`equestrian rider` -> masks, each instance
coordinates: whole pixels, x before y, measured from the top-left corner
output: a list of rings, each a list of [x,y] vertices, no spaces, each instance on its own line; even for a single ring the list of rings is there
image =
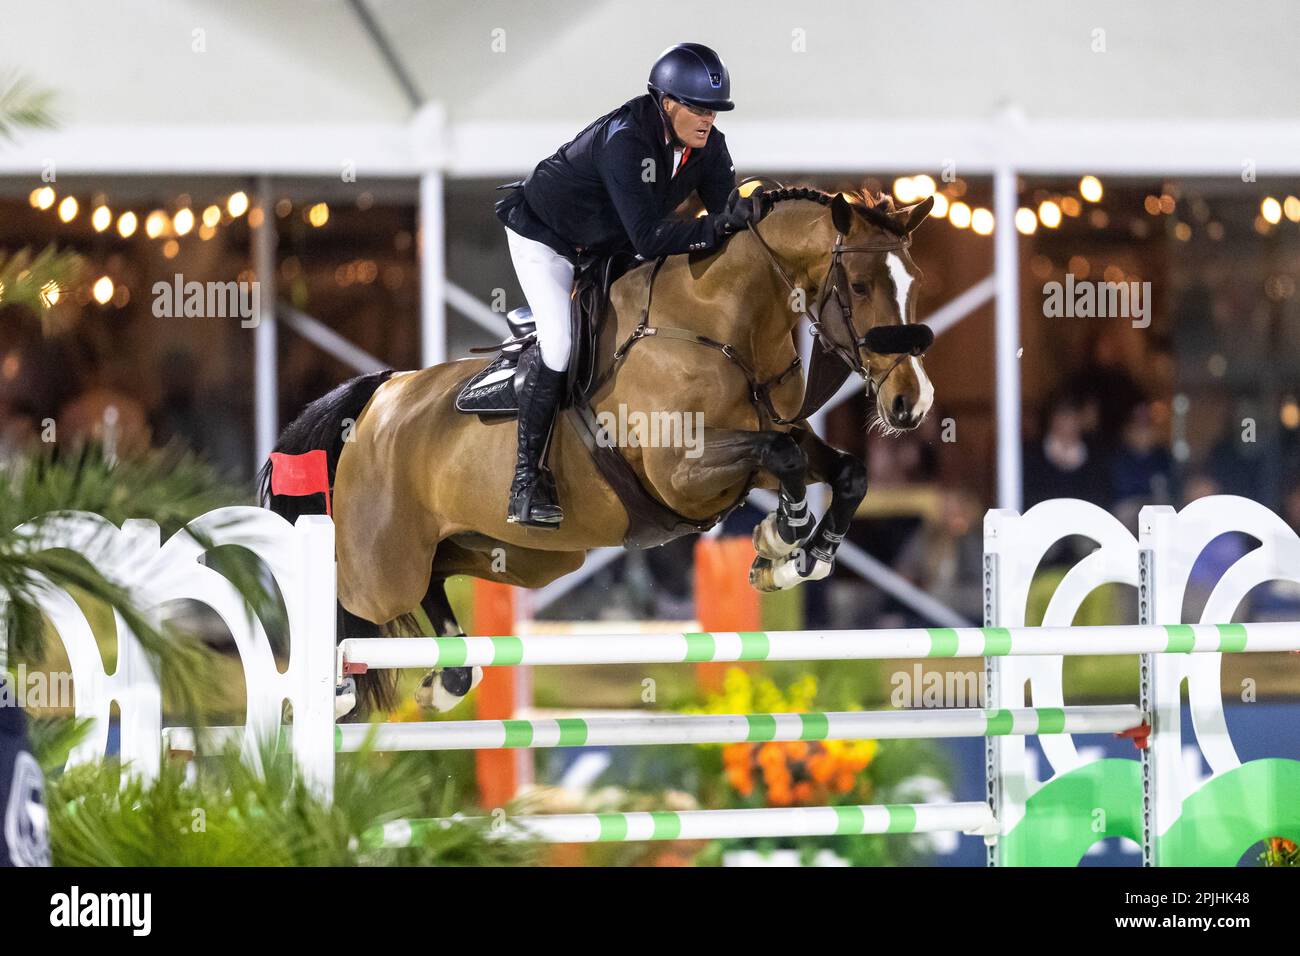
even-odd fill
[[[717,53],[702,44],[681,43],[663,52],[650,70],[647,92],[596,120],[540,164],[522,184],[496,205],[498,218],[505,224],[510,253],[521,288],[533,313],[542,360],[529,369],[519,394],[517,461],[509,499],[508,522],[554,530],[564,518],[551,483],[541,474],[539,464],[566,376],[571,351],[569,311],[577,255],[608,255],[629,250],[644,260],[679,253],[713,250],[724,237],[747,226],[749,219],[749,199],[727,205],[735,184],[734,168],[723,134],[713,126],[717,111],[733,110],[728,71]],[[671,212],[695,191],[709,214],[689,220],[671,219]]]

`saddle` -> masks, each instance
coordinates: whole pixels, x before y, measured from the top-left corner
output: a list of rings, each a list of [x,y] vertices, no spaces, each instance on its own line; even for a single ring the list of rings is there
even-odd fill
[[[557,417],[563,417],[588,450],[598,470],[617,495],[629,518],[623,546],[633,549],[653,548],[686,534],[707,531],[726,514],[698,521],[681,515],[650,494],[617,448],[604,438],[590,403],[591,396],[607,381],[614,359],[601,361],[596,351],[608,312],[609,293],[614,282],[639,261],[628,253],[607,257],[583,257],[577,262],[570,314],[572,350],[566,386]],[[496,346],[471,348],[474,353],[500,353],[488,366],[471,376],[457,395],[454,406],[459,413],[478,415],[485,420],[513,419],[518,413],[517,391],[534,362],[542,361],[531,309],[523,307],[506,314],[510,337]]]
[[[597,384],[596,349],[606,316],[610,288],[637,260],[633,255],[620,253],[609,257],[581,257],[576,264],[570,314],[572,351],[561,408],[569,408],[586,400]],[[526,306],[511,311],[505,316],[511,336],[497,346],[470,348],[471,353],[500,353],[499,357],[470,379],[457,396],[455,407],[459,412],[489,416],[515,416],[518,411],[515,381],[522,382],[522,374],[531,362],[524,362],[525,353],[536,346],[537,338],[531,310]]]

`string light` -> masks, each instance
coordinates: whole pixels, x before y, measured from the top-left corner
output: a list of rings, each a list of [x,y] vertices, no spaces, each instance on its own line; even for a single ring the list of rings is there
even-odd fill
[[[206,227],[213,228],[220,223],[221,217],[221,208],[214,204],[205,208],[202,214],[202,224]]]
[[[237,191],[228,198],[226,206],[227,210],[232,217],[237,218],[242,215],[247,211],[249,204],[247,195],[241,191]]]
[[[94,284],[92,288],[92,295],[97,302],[102,305],[107,304],[113,297],[115,286],[110,277],[103,275]]]
[[[912,182],[915,199],[920,200],[935,194],[936,185],[933,179],[929,175],[921,174],[916,176],[912,177]]]
[[[1097,177],[1090,175],[1086,175],[1080,180],[1079,187],[1080,194],[1086,201],[1094,203],[1099,202],[1103,196],[1103,188],[1101,182]]]
[[[56,194],[53,188],[46,186],[33,191],[29,197],[29,201],[33,207],[42,210],[47,210],[53,206],[56,198]]]
[[[971,225],[972,215],[970,207],[966,203],[958,201],[951,204],[948,215],[949,220],[953,226],[959,229],[965,229]]]
[[[73,196],[68,196],[61,201],[58,208],[58,213],[59,217],[63,222],[67,223],[74,219],[78,211],[79,207],[77,200]]]
[[[178,210],[173,218],[173,226],[177,235],[182,236],[187,235],[193,228],[195,221],[194,213],[189,208],[183,208]]]
[[[103,232],[112,224],[112,214],[110,209],[104,205],[99,205],[93,212],[91,218],[91,222],[94,229],[98,232]]]
[[[1031,235],[1036,231],[1038,223],[1035,213],[1030,209],[1026,207],[1020,207],[1017,211],[1014,218],[1014,223],[1018,231],[1024,235]]]
[[[1300,199],[1293,195],[1288,195],[1283,202],[1283,209],[1286,216],[1291,222],[1300,222]]]
[[[138,226],[138,220],[136,215],[130,211],[126,211],[119,217],[117,228],[120,235],[124,238],[128,238],[134,234]]]
[[[980,235],[990,235],[994,230],[995,223],[993,214],[988,209],[980,207],[974,210],[971,216],[971,227],[974,232]]]
[[[1283,213],[1282,205],[1274,198],[1270,196],[1265,198],[1260,205],[1260,213],[1264,220],[1271,225],[1279,223]]]
[[[308,211],[308,222],[314,227],[321,228],[328,222],[329,216],[329,209],[327,203],[321,202],[310,207]]]
[[[145,231],[147,236],[152,239],[157,238],[163,234],[167,227],[169,220],[165,213],[161,210],[155,210],[148,215],[145,221]]]
[[[1045,227],[1053,229],[1057,228],[1060,224],[1061,220],[1061,210],[1057,203],[1051,200],[1046,200],[1039,204],[1038,213],[1038,217]]]
[[[893,182],[893,192],[896,199],[901,203],[908,204],[915,201],[918,197],[917,188],[913,177],[900,177]]]
[[[931,216],[938,218],[945,218],[948,214],[950,203],[946,195],[937,192],[934,196],[934,202],[931,213]]]

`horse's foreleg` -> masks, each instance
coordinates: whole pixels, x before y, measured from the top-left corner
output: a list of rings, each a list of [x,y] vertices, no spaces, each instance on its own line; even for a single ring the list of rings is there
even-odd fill
[[[780,561],[795,552],[808,537],[812,528],[806,489],[809,462],[805,454],[789,433],[766,433],[775,436],[760,452],[759,465],[778,480],[778,505],[775,511],[767,515],[753,531],[753,541],[756,553],[770,561]]]
[[[733,481],[758,469],[776,478],[778,488],[778,506],[754,529],[753,540],[758,556],[751,568],[750,581],[758,590],[769,591],[792,587],[802,578],[795,558],[813,530],[806,491],[809,461],[792,433],[772,431],[709,430],[705,435],[706,456],[700,466],[693,467],[687,476],[697,490],[706,473]]]
[[[807,577],[825,577],[833,567],[834,557],[867,490],[867,466],[855,456],[829,445],[808,428],[798,428],[792,432],[808,461],[808,475],[811,480],[827,482],[833,495],[826,511],[811,536],[803,546],[809,564]]]

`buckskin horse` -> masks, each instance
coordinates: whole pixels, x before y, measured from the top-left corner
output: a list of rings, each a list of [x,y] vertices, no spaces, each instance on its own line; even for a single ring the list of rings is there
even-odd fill
[[[881,428],[900,431],[916,428],[932,405],[933,389],[920,360],[934,335],[914,318],[920,272],[908,254],[911,233],[929,213],[933,199],[897,210],[888,197],[777,187],[761,194],[768,214],[709,255],[678,255],[639,264],[613,283],[594,344],[589,392],[557,415],[546,456],[566,517],[558,529],[544,530],[506,523],[506,503],[515,452],[515,425],[507,418],[461,414],[455,407],[460,390],[489,360],[468,358],[417,371],[372,373],[350,380],[309,406],[283,433],[275,450],[292,455],[324,448],[334,489],[341,635],[367,638],[410,628],[418,605],[441,635],[461,634],[443,585],[458,573],[535,589],[579,568],[589,549],[621,545],[645,547],[716,524],[756,486],[778,490],[778,506],[754,530],[753,586],[766,592],[825,577],[868,484],[864,462],[818,439],[806,421],[852,373],[860,376]],[[482,675],[465,667],[426,673],[416,697],[423,706],[441,710],[454,706]],[[642,425],[686,415],[704,423],[702,447],[652,441]],[[356,687],[363,709],[392,705],[392,689],[362,674]],[[263,498],[290,521],[308,510],[308,501],[269,494],[269,462],[262,475]],[[815,336],[806,390],[795,344],[797,325],[808,320]],[[833,493],[825,513],[814,526],[804,491],[809,482],[826,482]],[[638,424],[620,448],[591,423],[600,415]]]

